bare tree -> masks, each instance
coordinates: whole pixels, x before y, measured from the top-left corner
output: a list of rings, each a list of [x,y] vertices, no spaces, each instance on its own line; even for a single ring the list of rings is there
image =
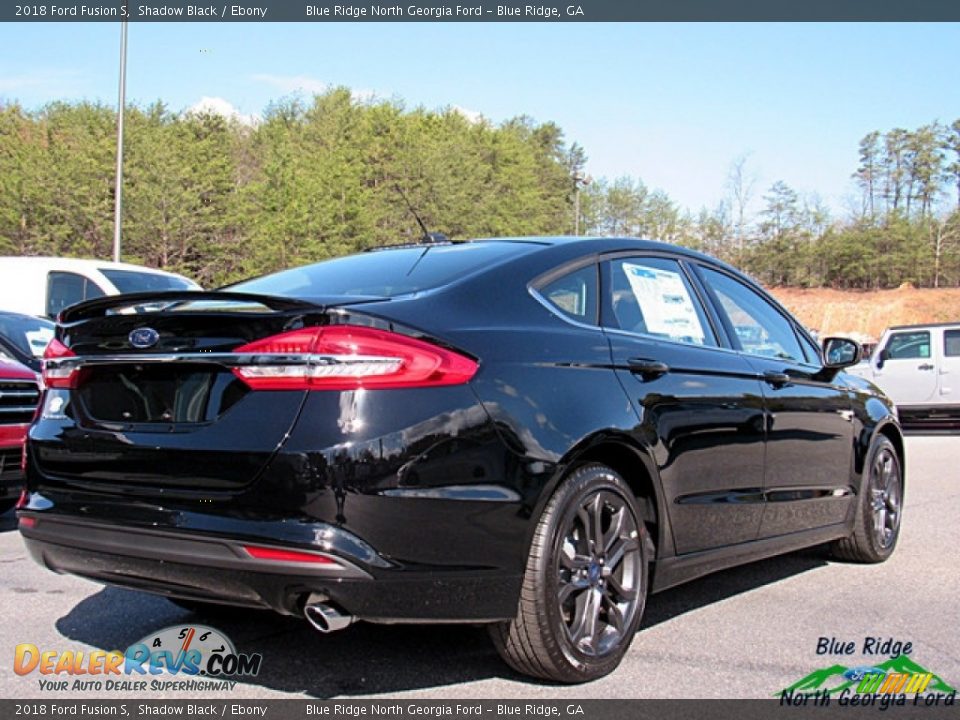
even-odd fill
[[[737,254],[737,260],[741,261],[744,255],[747,220],[747,209],[753,197],[757,179],[756,174],[751,170],[747,168],[749,153],[744,153],[734,159],[729,168],[726,183],[727,191],[730,197],[734,216],[734,232]]]

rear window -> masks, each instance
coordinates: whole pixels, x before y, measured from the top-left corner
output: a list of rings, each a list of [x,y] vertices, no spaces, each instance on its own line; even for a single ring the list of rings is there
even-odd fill
[[[158,291],[196,290],[198,286],[186,279],[174,276],[125,270],[98,268],[103,275],[115,286],[120,293],[128,293]]]
[[[46,320],[29,316],[11,315],[0,315],[0,335],[26,356],[42,357],[47,345],[54,335],[54,324]]]
[[[388,298],[440,287],[471,273],[528,252],[539,246],[531,243],[486,242],[463,244],[389,249],[348,256],[283,271],[230,286],[230,291],[297,297],[338,295]]]

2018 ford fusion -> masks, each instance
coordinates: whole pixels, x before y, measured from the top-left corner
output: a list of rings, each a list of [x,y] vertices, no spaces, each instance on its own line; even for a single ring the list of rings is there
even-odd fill
[[[859,347],[848,339],[827,339],[823,352],[800,325],[756,284],[725,264],[682,248],[631,239],[523,238],[387,248],[272,274],[221,291],[131,295],[93,300],[63,311],[45,363],[46,393],[28,442],[28,494],[20,511],[20,529],[34,558],[52,570],[161,594],[183,604],[233,604],[304,616],[319,630],[337,630],[352,622],[486,622],[503,659],[523,673],[567,683],[593,679],[614,670],[633,639],[649,593],[746,561],[826,542],[840,558],[873,563],[888,558],[898,539],[903,491],[903,444],[895,413],[885,397],[841,370],[859,360]]]

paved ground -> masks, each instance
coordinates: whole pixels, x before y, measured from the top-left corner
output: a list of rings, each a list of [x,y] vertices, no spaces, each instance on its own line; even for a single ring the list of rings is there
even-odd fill
[[[866,635],[912,642],[912,658],[956,687],[960,682],[960,604],[957,593],[960,562],[960,437],[909,437],[907,502],[900,546],[892,559],[882,566],[857,566],[828,562],[811,550],[727,571],[651,598],[643,628],[618,672],[592,684],[572,688],[535,684],[510,672],[498,659],[481,628],[356,625],[338,634],[322,637],[300,622],[256,614],[211,623],[231,636],[240,651],[264,653],[263,670],[255,681],[238,685],[229,698],[401,696],[411,698],[766,697],[814,670],[838,662],[847,665],[882,661],[858,653]],[[0,524],[0,698],[41,697],[36,674],[20,678],[11,671],[15,644],[28,641],[46,649],[121,649],[163,626],[197,619],[162,599],[41,571],[26,555],[10,514]],[[820,636],[856,641],[859,650],[853,658],[817,656],[816,645]]]

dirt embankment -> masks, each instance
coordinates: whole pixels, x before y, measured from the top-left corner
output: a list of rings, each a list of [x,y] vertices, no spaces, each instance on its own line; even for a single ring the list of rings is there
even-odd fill
[[[885,328],[894,325],[960,321],[960,288],[936,289],[919,289],[906,285],[897,289],[878,291],[842,291],[822,288],[812,289],[786,287],[772,288],[771,293],[802,321],[807,328],[817,330],[821,336],[858,334],[878,339]]]

